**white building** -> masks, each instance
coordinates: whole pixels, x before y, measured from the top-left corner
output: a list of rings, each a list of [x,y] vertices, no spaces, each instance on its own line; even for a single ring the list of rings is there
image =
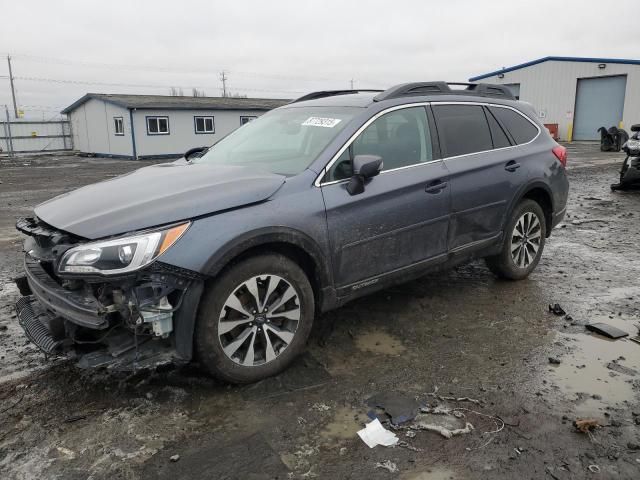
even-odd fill
[[[145,158],[178,157],[190,148],[211,145],[229,133],[267,111],[286,104],[288,100],[246,98],[100,94],[89,93],[61,111],[70,118],[74,148],[82,153],[100,156],[140,159]]]
[[[519,99],[531,103],[534,107],[543,123],[549,126],[551,131],[556,126],[560,140],[595,140],[600,138],[597,129],[602,126],[607,128],[614,126],[624,128],[629,132],[630,125],[640,123],[640,60],[597,58],[555,57],[551,56],[469,78],[470,82],[482,82],[508,85]]]

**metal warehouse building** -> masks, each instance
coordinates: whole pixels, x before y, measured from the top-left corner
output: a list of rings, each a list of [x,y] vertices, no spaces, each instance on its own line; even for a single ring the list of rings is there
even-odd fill
[[[74,148],[83,153],[101,156],[139,159],[140,158],[175,157],[194,147],[211,145],[229,133],[267,111],[286,104],[289,100],[216,97],[198,97],[142,95],[94,94],[90,92],[60,112],[69,116]]]
[[[600,138],[597,129],[602,126],[608,128],[614,125],[628,130],[633,123],[640,123],[640,60],[597,58],[559,57],[551,56],[469,78],[469,81],[502,84],[509,86],[514,94],[521,100],[531,103],[535,108],[541,120],[552,132],[556,129],[560,140],[595,140]]]

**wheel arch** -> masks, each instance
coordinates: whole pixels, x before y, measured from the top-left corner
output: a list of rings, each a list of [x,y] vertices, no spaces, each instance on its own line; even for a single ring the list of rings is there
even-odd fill
[[[286,256],[298,264],[307,275],[314,291],[317,306],[321,307],[327,301],[323,297],[332,285],[331,269],[326,256],[316,241],[301,231],[286,227],[268,228],[246,233],[229,242],[217,251],[206,263],[204,273],[212,279],[224,270],[245,258],[267,252],[279,253]]]
[[[552,228],[554,206],[553,205],[553,196],[551,190],[548,185],[540,181],[533,181],[523,186],[512,202],[509,209],[509,215],[505,217],[503,227],[511,216],[515,208],[522,200],[527,199],[533,200],[541,206],[545,217],[546,237],[550,236]]]

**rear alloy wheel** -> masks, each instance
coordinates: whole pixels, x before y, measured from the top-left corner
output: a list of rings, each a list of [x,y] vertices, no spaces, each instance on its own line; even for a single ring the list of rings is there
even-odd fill
[[[536,258],[540,248],[541,236],[541,223],[538,217],[532,212],[526,212],[517,221],[511,236],[511,253],[514,264],[521,268],[527,268]]]
[[[529,199],[524,199],[515,209],[505,229],[505,235],[501,251],[498,255],[487,257],[486,262],[491,271],[499,277],[514,280],[524,279],[534,270],[538,263],[543,252],[546,236],[546,226],[544,213],[538,203]]]
[[[313,290],[303,270],[289,258],[275,254],[266,254],[246,259],[230,268],[208,287],[200,304],[195,342],[199,359],[214,376],[231,383],[250,383],[278,373],[288,366],[295,357],[303,351],[312,325],[314,313],[314,301]]]

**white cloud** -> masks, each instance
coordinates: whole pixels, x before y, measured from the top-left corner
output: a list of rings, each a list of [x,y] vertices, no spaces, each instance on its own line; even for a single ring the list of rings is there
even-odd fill
[[[230,90],[252,96],[292,97],[311,90],[348,87],[352,77],[357,87],[381,88],[405,81],[438,80],[464,81],[471,76],[548,55],[593,56],[638,58],[637,4],[632,0],[617,1],[614,15],[604,15],[598,5],[582,1],[432,1],[422,0],[370,1],[326,0],[320,1],[282,0],[230,2],[194,1],[69,1],[65,2],[0,0],[3,22],[0,31],[0,54],[13,54],[19,105],[35,106],[26,110],[38,116],[37,106],[57,108],[68,104],[87,92],[168,93],[169,85],[182,86],[186,94],[192,86],[203,87],[208,95],[220,95],[219,71],[228,71]],[[29,77],[108,83],[159,85],[167,88],[61,84],[21,79]],[[8,81],[0,78],[0,104],[11,104]],[[0,75],[7,75],[6,61],[1,61]],[[75,63],[66,64],[46,59],[68,59]]]

